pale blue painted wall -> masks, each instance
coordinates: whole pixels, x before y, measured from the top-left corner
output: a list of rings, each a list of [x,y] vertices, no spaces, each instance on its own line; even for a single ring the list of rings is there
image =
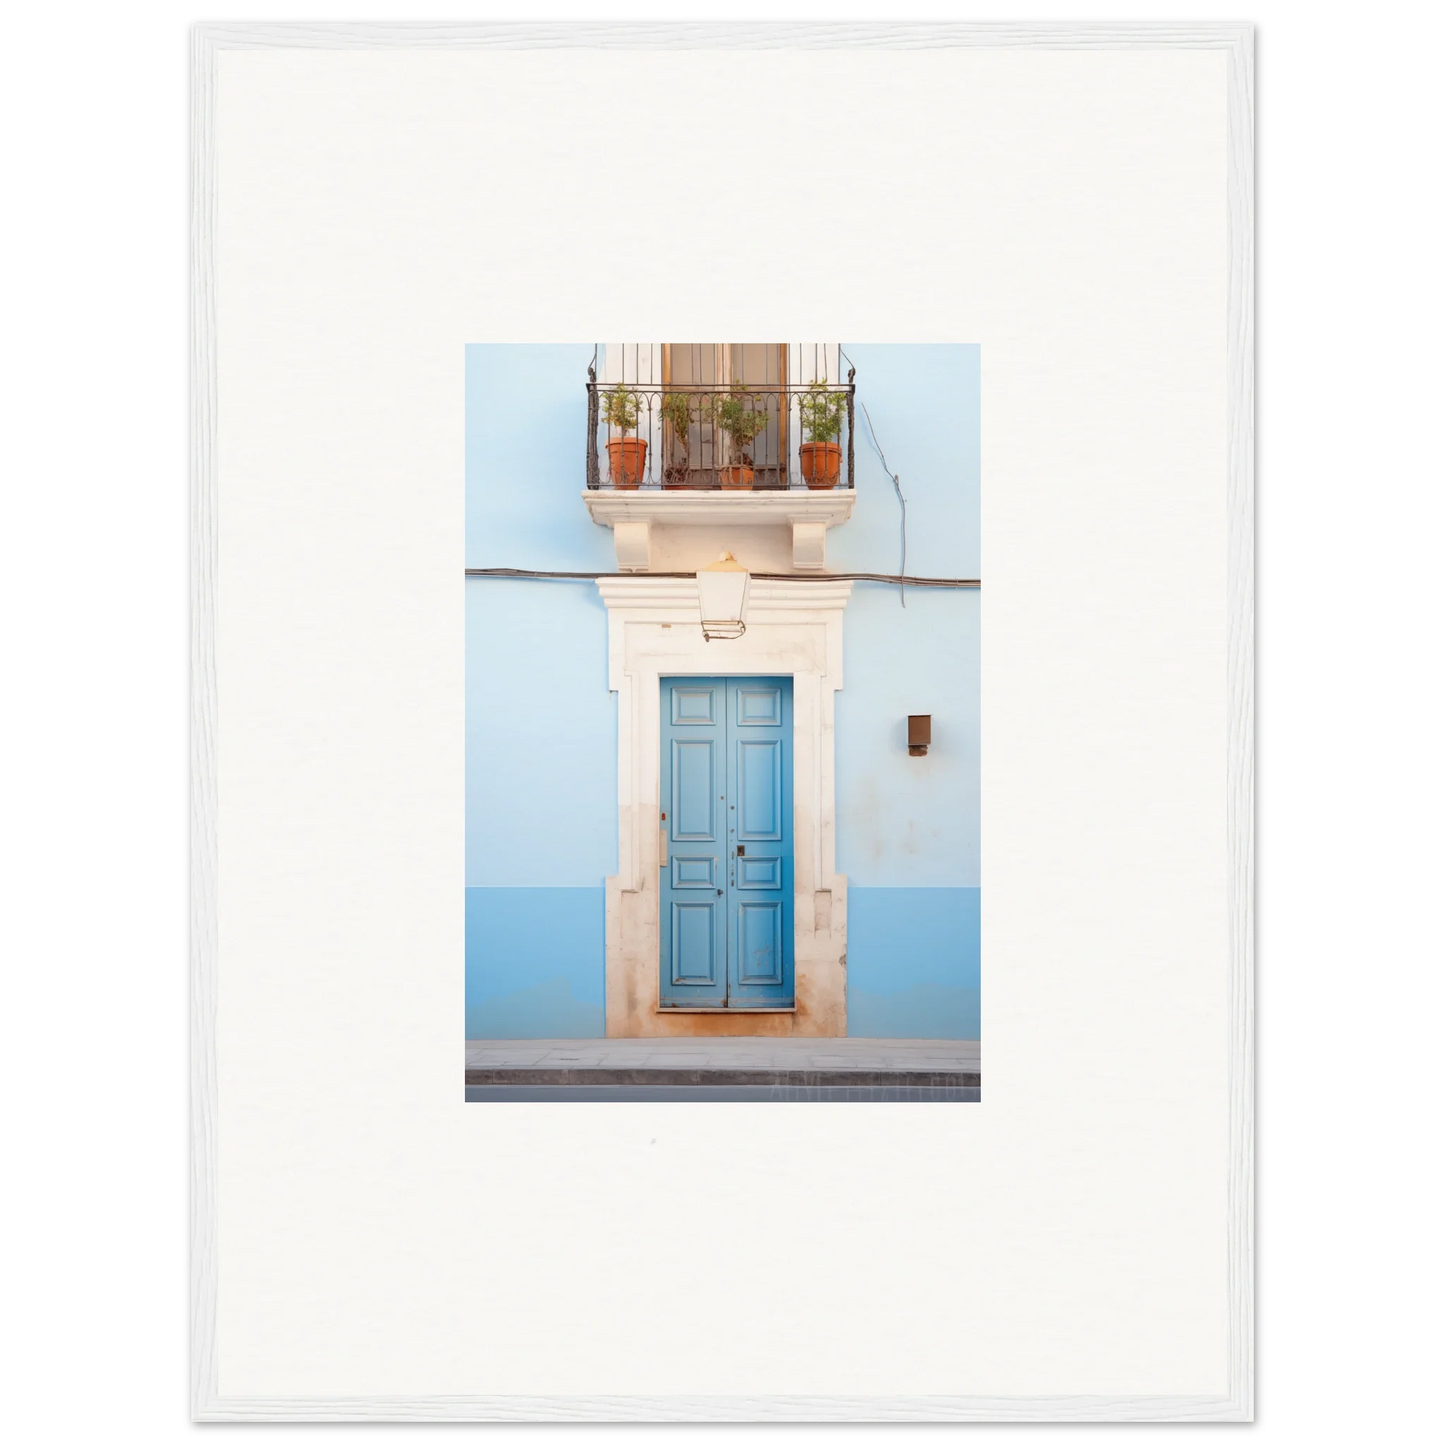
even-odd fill
[[[980,564],[980,348],[974,345],[847,345],[843,349],[857,368],[858,432],[855,443],[857,501],[849,523],[828,533],[829,570],[899,571],[899,508],[893,485],[870,444],[862,409],[865,405],[891,469],[899,475],[908,510],[908,572],[913,575],[978,577]]]
[[[897,589],[858,583],[844,615],[844,687],[836,698],[837,861],[848,880],[848,1029],[858,1037],[980,1037],[979,665],[981,597],[977,592],[908,589],[903,607]],[[914,576],[976,577],[980,576],[980,352],[977,346],[851,345],[844,346],[858,373],[858,434],[855,440],[858,500],[850,523],[829,533],[830,569],[897,572],[901,560],[898,498],[871,440],[863,406],[890,468],[897,473],[907,506],[907,571]],[[932,715],[932,744],[924,759],[907,755],[906,717],[914,712]]]
[[[616,562],[610,531],[591,522],[580,496],[585,488],[586,372],[593,353],[592,345],[474,345],[466,347],[466,566],[505,566],[546,570],[614,570]]]
[[[602,944],[606,901],[603,888],[469,887],[466,892],[466,1026],[468,1038],[582,1038],[604,1036],[604,964]]]
[[[979,887],[979,721],[978,700],[980,595],[976,592],[909,589],[906,609],[899,606],[898,589],[858,584],[844,614],[844,686],[836,696],[837,865],[855,887]],[[930,714],[933,738],[926,757],[912,758],[907,752],[906,721],[909,714]]]
[[[606,679],[606,616],[591,583],[488,580],[467,585],[467,1028],[469,1037],[599,1037],[603,1031],[603,878],[616,869],[616,710]],[[845,685],[837,700],[838,867],[849,877],[849,1033],[870,1036],[979,1037],[979,593],[910,590],[903,609],[894,588],[858,583],[844,618]],[[591,523],[582,504],[586,373],[592,345],[467,347],[466,545],[467,565],[608,571],[616,565],[609,532]],[[979,576],[979,348],[971,346],[847,345],[863,402],[908,501],[908,570],[917,575]],[[899,504],[869,441],[860,410],[856,452],[859,496],[852,521],[829,534],[830,570],[897,571]],[[933,715],[933,746],[924,760],[907,756],[905,718],[914,711]]]
[[[466,881],[470,887],[600,887],[604,877],[616,871],[616,699],[608,690],[606,611],[592,583],[489,579],[469,582],[466,593],[467,707]]]
[[[930,887],[855,887],[850,884],[848,895],[848,1033],[866,1037],[930,1037],[976,1039],[980,1037],[980,890],[976,888]]]

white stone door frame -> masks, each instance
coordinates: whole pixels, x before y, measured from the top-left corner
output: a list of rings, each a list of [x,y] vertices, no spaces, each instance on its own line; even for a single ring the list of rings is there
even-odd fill
[[[834,694],[842,685],[842,617],[853,584],[839,581],[752,581],[744,637],[709,643],[702,636],[695,578],[636,576],[599,579],[597,585],[608,611],[609,685],[618,698],[618,874],[606,879],[606,1036],[757,1034],[842,1037],[846,1034],[846,878],[835,872]],[[684,1012],[659,1009],[660,678],[686,676],[784,675],[793,677],[794,739],[794,929],[795,1007],[791,1012]]]

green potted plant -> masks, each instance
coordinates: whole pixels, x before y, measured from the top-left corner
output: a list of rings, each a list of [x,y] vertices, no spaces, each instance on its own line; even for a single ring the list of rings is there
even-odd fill
[[[636,490],[643,473],[648,445],[646,440],[627,433],[636,431],[641,408],[641,401],[636,391],[623,385],[603,391],[601,413],[610,430],[606,444],[611,479],[614,489]]]
[[[690,428],[694,418],[692,404],[686,392],[669,392],[664,395],[660,409],[661,416],[671,429],[676,445],[672,455],[681,459],[663,468],[663,484],[665,489],[681,489],[685,488],[689,467],[689,448]],[[706,419],[699,415],[698,420]]]
[[[841,449],[839,442],[846,410],[846,394],[840,391],[830,391],[825,381],[813,381],[799,402],[800,422],[806,440],[799,445],[799,457],[802,474],[809,490],[830,490],[836,487],[840,471]]]
[[[757,408],[756,399],[746,386],[736,382],[731,385],[727,395],[716,398],[713,409],[713,419],[716,425],[733,443],[734,463],[719,468],[723,489],[750,489],[754,478],[753,461],[748,449],[756,438],[768,427],[770,418],[766,410]]]

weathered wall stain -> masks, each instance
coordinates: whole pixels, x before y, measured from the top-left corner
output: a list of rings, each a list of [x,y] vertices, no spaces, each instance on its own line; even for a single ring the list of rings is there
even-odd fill
[[[979,883],[980,735],[978,704],[979,595],[911,592],[904,610],[894,590],[858,588],[850,602],[844,634],[845,687],[837,694],[838,867],[858,887],[977,887]],[[929,755],[919,758],[908,755],[906,718],[917,711],[933,717]]]

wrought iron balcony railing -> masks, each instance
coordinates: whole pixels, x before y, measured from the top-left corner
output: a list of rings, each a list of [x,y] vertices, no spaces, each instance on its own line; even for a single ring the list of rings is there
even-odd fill
[[[705,386],[598,382],[589,367],[586,484],[588,489],[745,490],[763,491],[852,489],[854,485],[854,373],[850,368],[847,383],[814,382],[798,385]]]

